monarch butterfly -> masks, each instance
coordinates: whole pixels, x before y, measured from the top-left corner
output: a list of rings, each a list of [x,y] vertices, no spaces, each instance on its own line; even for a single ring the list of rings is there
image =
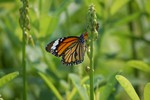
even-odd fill
[[[46,51],[49,52],[58,57],[61,57],[62,55],[62,63],[68,66],[72,66],[73,65],[82,63],[84,59],[85,50],[86,48],[85,41],[86,41],[88,37],[88,33],[86,32],[82,34],[79,37],[75,36],[71,36],[57,39],[57,40],[50,42],[46,47]]]

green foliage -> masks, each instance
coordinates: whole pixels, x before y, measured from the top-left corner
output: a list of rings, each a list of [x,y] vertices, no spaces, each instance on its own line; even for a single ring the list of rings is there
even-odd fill
[[[150,67],[145,63],[141,61],[136,60],[132,60],[128,62],[127,61],[127,66],[135,68],[140,70],[143,71],[150,73]]]
[[[146,11],[149,15],[150,13],[150,8],[149,4],[150,6],[150,1],[147,1],[145,5]]]
[[[83,100],[89,100],[89,97],[87,93],[85,88],[82,86],[81,87],[81,83],[79,82],[81,82],[79,77],[77,75],[73,74],[69,74],[69,78],[70,78],[73,84],[76,88],[78,92]]]
[[[52,91],[56,96],[59,100],[62,100],[62,96],[60,94],[57,90],[53,83],[51,82],[47,76],[40,72],[39,73],[40,77],[41,77]]]
[[[135,12],[134,14],[130,15],[124,17],[119,19],[118,21],[113,24],[116,26],[123,25],[132,21],[138,18],[141,14],[141,12]]]
[[[6,84],[8,83],[19,75],[19,72],[14,72],[10,73],[0,78],[0,88]]]
[[[112,4],[110,11],[110,14],[113,15],[119,11],[121,7],[122,7],[131,0],[122,0],[124,1],[119,0],[115,0]]]
[[[120,84],[125,90],[126,92],[132,100],[140,100],[132,85],[124,76],[120,75],[116,75],[116,78],[117,80]]]
[[[144,100],[149,100],[150,98],[150,90],[149,92],[150,88],[150,83],[148,83],[145,85],[144,92]]]
[[[112,98],[111,94],[115,92],[115,90],[116,92],[115,87],[117,83],[117,79],[116,81],[115,77],[117,73],[113,73],[115,74],[111,75],[107,82],[107,83],[102,91],[102,93],[100,95],[100,99],[103,100],[109,100],[107,99]]]
[[[70,93],[67,98],[70,100],[73,99],[73,98],[77,92],[77,89],[78,91],[81,96],[84,95],[86,95],[87,97],[88,98],[90,97],[88,96],[87,95],[87,92],[83,93],[81,93],[81,95],[79,91],[81,90],[78,90],[80,88],[84,88],[83,92],[86,88],[87,91],[89,91],[88,88],[85,87],[86,84],[84,84],[88,79],[89,81],[89,77],[85,77],[79,82],[81,83],[79,84],[76,83],[80,83],[78,82],[74,82],[77,81],[77,80],[72,79],[71,78],[73,75],[73,77],[76,76],[74,77],[79,78],[77,75],[71,74],[69,74],[69,77],[71,75],[70,79],[71,81],[72,80],[72,84],[73,82],[75,86]],[[89,85],[86,86],[89,87]],[[81,79],[77,79],[79,80]],[[84,98],[84,97],[83,96],[83,98]]]
[[[135,91],[135,90],[129,80],[124,77],[125,76],[120,75],[116,75],[116,78],[117,80],[124,89],[129,96],[132,100],[140,100],[136,92]],[[150,88],[150,83],[147,83],[144,88],[144,100],[149,100],[150,98],[150,94],[149,96],[150,92],[149,90]]]

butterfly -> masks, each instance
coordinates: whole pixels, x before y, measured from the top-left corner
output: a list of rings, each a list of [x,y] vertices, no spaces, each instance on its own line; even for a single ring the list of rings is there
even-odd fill
[[[57,57],[61,57],[62,55],[62,63],[68,66],[73,66],[71,65],[79,64],[83,62],[86,48],[86,43],[85,43],[88,38],[88,33],[86,32],[82,34],[78,37],[79,36],[72,36],[61,38],[58,39],[53,41],[48,44],[47,44],[46,48],[45,48],[47,52],[49,52]]]

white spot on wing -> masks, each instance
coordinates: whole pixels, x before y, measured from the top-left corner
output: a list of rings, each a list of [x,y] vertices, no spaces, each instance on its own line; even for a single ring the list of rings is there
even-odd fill
[[[65,38],[61,38],[60,41],[61,41]]]
[[[54,50],[55,50],[57,45],[58,45],[59,41],[59,39],[54,42],[52,47],[50,48]]]

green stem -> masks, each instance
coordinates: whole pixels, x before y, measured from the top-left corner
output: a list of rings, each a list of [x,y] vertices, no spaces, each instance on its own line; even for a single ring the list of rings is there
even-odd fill
[[[22,47],[23,45],[22,50],[22,57],[23,71],[23,100],[28,100],[26,98],[27,96],[27,91],[26,93],[27,89],[26,74],[26,45],[25,34],[25,30],[23,30],[23,43]]]
[[[94,72],[93,65],[94,65],[93,62],[93,37],[91,37],[90,48],[90,100],[94,100],[94,95],[93,90],[94,92],[93,81]]]
[[[131,42],[132,54],[132,59],[137,59],[136,45],[136,40],[133,38],[131,38]],[[131,32],[133,37],[134,35],[135,37],[134,30],[134,22],[130,22],[129,25],[129,29]],[[129,14],[132,14],[134,12],[133,5],[132,6],[133,1],[130,1],[128,8],[129,10]],[[134,69],[134,75],[137,79],[139,77],[139,73],[137,69]],[[137,85],[135,85],[135,89],[138,95],[140,94],[139,86]]]
[[[26,66],[26,45],[28,38],[32,41],[32,37],[29,38],[28,35],[29,37],[28,33],[30,30],[29,18],[28,13],[28,0],[21,0],[22,4],[22,7],[19,9],[20,13],[20,19],[19,20],[20,26],[22,30],[22,36],[23,34],[22,38],[23,42],[22,40],[22,64],[23,68],[22,72],[23,76],[23,100],[27,100],[27,81]]]
[[[89,53],[88,51],[89,56],[88,56],[90,60],[90,74],[89,72],[90,76],[89,74],[90,78],[90,100],[94,100],[94,87],[93,83],[94,79],[93,81],[94,77],[93,79],[94,75],[94,68],[93,53],[93,44],[94,40],[96,40],[98,36],[98,34],[97,29],[98,31],[97,27],[98,28],[97,24],[98,26],[97,19],[95,9],[93,4],[92,3],[89,7],[89,9],[87,17],[87,30],[89,34],[89,39],[87,44],[88,44],[90,48]]]

